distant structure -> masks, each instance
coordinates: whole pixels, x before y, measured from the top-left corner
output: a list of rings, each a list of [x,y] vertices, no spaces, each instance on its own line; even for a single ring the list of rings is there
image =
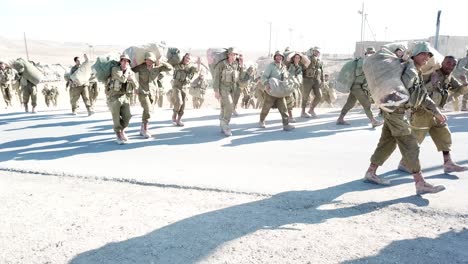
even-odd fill
[[[464,57],[468,48],[468,36],[453,36],[439,35],[439,46],[438,51],[443,55],[452,55],[458,58]],[[356,57],[362,57],[364,53],[365,48],[369,46],[373,46],[377,49],[386,44],[394,42],[406,41],[410,42],[422,41],[426,41],[430,43],[434,46],[435,37],[434,36],[424,39],[399,40],[391,41],[370,41],[356,42],[356,45],[354,55]]]

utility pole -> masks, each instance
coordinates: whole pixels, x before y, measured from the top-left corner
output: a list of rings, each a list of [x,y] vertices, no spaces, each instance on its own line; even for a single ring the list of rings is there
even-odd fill
[[[27,44],[26,35],[24,31],[24,38],[26,53],[28,62],[29,60],[29,56]]]
[[[269,48],[268,57],[271,57],[271,49],[272,33],[272,22],[269,22],[270,29],[269,36]]]
[[[437,16],[436,27],[436,31],[434,43],[434,47],[437,51],[438,49],[439,36],[440,22],[441,10],[439,10]]]
[[[364,53],[364,47],[363,43],[364,39],[364,23],[365,19],[364,6],[364,1],[362,4],[362,9],[357,13],[361,14],[361,49]]]

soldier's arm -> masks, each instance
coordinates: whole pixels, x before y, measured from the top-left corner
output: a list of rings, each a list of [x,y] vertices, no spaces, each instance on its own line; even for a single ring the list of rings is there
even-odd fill
[[[272,68],[271,64],[269,64],[266,68],[264,72],[261,77],[261,82],[263,85],[267,85],[270,77],[271,76]]]
[[[455,78],[453,77],[451,77],[450,84],[450,88],[449,90],[454,93],[459,93],[463,89],[464,85]]]
[[[160,72],[167,72],[173,70],[172,64],[171,66],[170,64],[165,62],[161,62],[161,64],[158,68]]]
[[[223,63],[218,63],[215,68],[214,70],[213,81],[213,86],[214,92],[219,92],[220,88],[221,72],[222,74],[223,67]]]
[[[126,83],[128,80],[128,76],[129,76],[128,72],[129,70],[124,74],[120,67],[115,67],[113,68],[112,69],[112,73],[111,75],[113,80],[116,80],[122,83]]]

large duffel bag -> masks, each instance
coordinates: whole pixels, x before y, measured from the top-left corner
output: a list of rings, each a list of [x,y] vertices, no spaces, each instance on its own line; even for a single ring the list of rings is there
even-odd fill
[[[21,58],[19,58],[13,62],[13,68],[20,73],[21,73],[24,78],[35,85],[39,84],[44,78],[44,76],[42,72],[35,66],[31,63]]]

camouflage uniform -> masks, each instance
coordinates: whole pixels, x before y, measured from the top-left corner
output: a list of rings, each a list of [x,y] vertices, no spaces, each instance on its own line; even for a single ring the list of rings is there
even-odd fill
[[[122,135],[121,134],[128,126],[130,120],[132,116],[130,110],[130,96],[133,94],[134,90],[138,88],[138,82],[136,81],[136,77],[133,71],[129,67],[124,72],[119,65],[112,68],[110,87],[108,98],[108,104],[110,111],[112,115],[113,124],[113,128],[119,139]]]
[[[98,83],[94,73],[90,79],[88,89],[90,104],[90,105],[93,110],[98,96],[99,94],[99,88]]]
[[[12,105],[12,83],[15,77],[14,73],[12,69],[8,67],[9,68],[1,69],[0,67],[0,88],[5,102],[7,107]]]
[[[364,58],[359,58],[356,62],[355,79],[350,89],[350,92],[347,100],[341,111],[341,116],[344,117],[355,105],[357,101],[361,104],[364,110],[366,115],[370,120],[374,120],[373,114],[371,110],[371,99],[369,90],[368,90],[366,78],[362,69]]]
[[[413,173],[420,172],[421,168],[419,160],[419,145],[415,136],[412,132],[409,124],[404,113],[407,108],[424,108],[431,112],[433,115],[440,114],[440,112],[435,104],[428,95],[425,90],[421,73],[415,66],[413,61],[408,61],[402,76],[402,80],[405,86],[410,92],[410,103],[397,109],[393,113],[383,112],[384,122],[380,139],[376,149],[371,158],[371,163],[381,166],[390,156],[398,145],[402,155],[402,159],[407,168]]]
[[[245,95],[244,91],[249,88],[248,87],[251,81],[253,80],[254,76],[254,70],[252,66],[250,66],[247,70],[243,71],[239,78],[239,89],[236,89],[233,94],[233,112],[236,116],[237,113],[236,110],[238,102],[240,98],[241,92],[245,97]]]
[[[47,84],[46,84],[43,89],[42,91],[47,107],[51,107],[50,106],[51,101],[52,103],[56,108],[57,105],[58,91],[57,87],[53,86],[49,89]]]
[[[264,95],[264,100],[262,108],[260,115],[260,127],[265,127],[264,123],[267,116],[269,112],[272,107],[276,106],[281,115],[283,127],[288,127],[289,124],[286,99],[274,97],[265,92]],[[278,64],[273,62],[268,65],[261,77],[261,81],[264,86],[269,85],[269,78],[276,78],[283,81],[288,78],[288,72],[285,65],[282,63]],[[273,56],[279,55],[284,56],[278,53]]]
[[[206,91],[206,90],[208,86],[208,82],[203,78],[197,77],[191,84],[189,91],[192,97],[193,107],[195,109],[197,109],[201,108],[202,104],[203,104]]]
[[[290,77],[293,81],[295,86],[295,90],[291,96],[286,97],[287,104],[288,108],[288,110],[292,110],[295,107],[299,105],[298,100],[300,102],[302,98],[301,99],[302,96],[300,92],[302,84],[302,66],[300,65],[296,65],[293,63],[291,63],[288,69],[289,75]]]
[[[240,65],[236,59],[231,63],[228,62],[228,60],[223,60],[216,65],[214,72],[213,83],[213,87],[214,91],[220,93],[220,126],[223,131],[229,130],[229,125],[233,111],[234,111],[233,98],[238,89],[240,93],[239,82],[239,77],[242,72],[242,65]]]
[[[157,101],[156,100],[155,105],[157,102],[158,107],[160,108],[164,107],[163,106],[165,91],[164,87],[161,80],[164,78],[164,74],[160,73],[158,77],[157,84],[158,84]],[[172,66],[171,67],[172,69]]]
[[[172,118],[175,123],[177,115],[179,120],[183,116],[186,102],[186,97],[187,89],[190,84],[192,79],[197,71],[196,67],[190,64],[185,64],[181,62],[174,67],[174,71],[172,87],[172,98],[174,106],[173,111],[173,115]]]
[[[427,133],[429,133],[439,151],[451,151],[452,140],[450,131],[447,124],[440,124],[434,117],[433,113],[428,111],[422,107],[413,109],[411,117],[412,132],[420,144],[422,143]],[[425,81],[428,94],[434,102],[439,108],[443,108],[448,99],[448,91],[451,90],[455,91],[463,86],[451,75],[446,75],[439,69],[434,72],[425,78],[424,83]]]
[[[147,123],[151,117],[150,112],[152,111],[153,105],[158,99],[158,92],[159,88],[158,83],[158,78],[161,72],[166,72],[172,70],[172,67],[169,63],[161,62],[158,66],[154,65],[153,68],[149,69],[147,67],[144,63],[133,68],[134,72],[138,73],[139,84],[138,95],[139,100],[141,105],[143,109],[142,120],[143,123]]]
[[[70,96],[70,101],[72,109],[72,113],[75,114],[78,107],[78,101],[80,97],[81,96],[86,107],[89,115],[92,114],[91,104],[89,98],[89,91],[88,89],[89,83],[80,86],[76,84],[72,81],[71,80],[69,92]],[[75,65],[71,68],[70,75],[72,75],[80,66]]]
[[[303,66],[303,77],[302,106],[303,112],[306,107],[312,90],[314,94],[314,98],[311,103],[309,112],[313,113],[314,108],[316,107],[321,100],[322,95],[320,87],[322,82],[324,78],[323,73],[323,64],[319,57],[313,56],[312,53],[309,57],[311,62],[308,67]]]
[[[330,95],[334,92],[333,89],[334,89],[332,84],[333,83],[328,80],[324,80],[324,81],[321,88],[322,90],[322,99],[321,103],[327,102],[331,107],[333,107],[333,102],[332,95]]]

